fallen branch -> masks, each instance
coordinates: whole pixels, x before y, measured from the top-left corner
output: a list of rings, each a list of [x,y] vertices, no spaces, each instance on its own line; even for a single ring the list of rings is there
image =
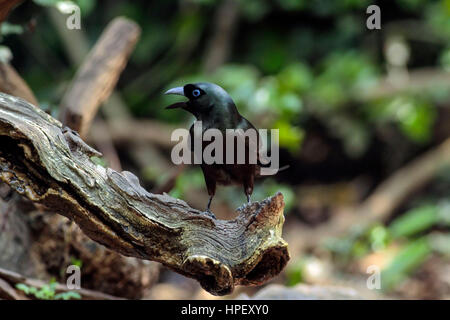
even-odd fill
[[[450,167],[450,138],[448,138],[436,147],[425,153],[398,170],[376,188],[372,194],[355,210],[355,214],[359,222],[364,222],[368,224],[386,219],[392,213],[404,202],[406,198],[422,187],[441,172],[445,168]]]
[[[8,16],[11,10],[15,8],[18,4],[22,2],[24,0],[0,0],[0,23],[4,21]]]
[[[411,70],[408,75],[408,81],[400,83],[392,83],[387,76],[381,79],[375,87],[369,90],[359,92],[358,97],[363,101],[383,98],[406,92],[409,93],[422,93],[425,91],[437,88],[448,89],[450,86],[450,73],[434,68],[423,68],[419,69]]]
[[[119,122],[115,123],[115,120],[108,122],[96,122],[91,128],[88,137],[89,141],[94,140],[97,142],[112,140],[116,144],[123,144],[128,145],[132,143],[154,144],[167,149],[172,147],[177,143],[171,140],[171,134],[176,127],[154,120],[147,119],[145,120],[123,119]],[[133,131],[129,129],[133,127]]]
[[[0,299],[13,300],[21,300],[21,297],[16,291],[9,283],[5,281],[0,278]]]
[[[289,260],[287,244],[281,237],[281,231],[284,220],[283,212],[284,206],[283,196],[279,193],[263,201],[244,206],[238,210],[239,215],[234,221],[213,220],[199,211],[188,206],[185,202],[166,195],[157,195],[149,193],[140,186],[137,177],[128,172],[119,172],[96,165],[91,160],[91,156],[99,155],[97,151],[86,145],[74,131],[62,127],[61,123],[39,109],[21,99],[0,93],[0,178],[20,194],[53,210],[75,221],[86,234],[94,240],[121,254],[160,262],[175,271],[198,280],[204,289],[213,294],[220,295],[231,293],[235,285],[260,285],[280,272]]]
[[[235,30],[238,24],[239,8],[239,3],[234,0],[225,0],[218,6],[216,14],[214,18],[215,24],[212,36],[209,41],[204,59],[204,68],[206,73],[212,73],[222,65],[225,63],[231,51],[231,45],[233,41]]]
[[[37,100],[33,93],[26,83],[20,76],[14,68],[8,63],[4,62],[0,62],[0,92],[2,92],[22,98],[31,103],[38,106]]]
[[[115,86],[120,74],[124,68],[133,49],[140,35],[140,29],[135,23],[124,18],[115,18],[108,26],[78,71],[73,81],[71,86],[63,98],[61,104],[61,111],[60,120],[74,130],[78,131],[83,138],[86,134],[90,124],[97,112],[98,107],[109,97]]]
[[[344,208],[339,209],[326,223],[316,228],[304,227],[296,226],[295,233],[299,235],[305,241],[299,241],[301,246],[315,247],[327,239],[341,236],[353,228],[363,229],[376,222],[383,222],[404,203],[404,201],[420,188],[424,186],[440,173],[445,168],[450,167],[450,138],[447,138],[444,142],[415,159],[397,171],[378,186],[374,191],[363,203],[356,207]]]

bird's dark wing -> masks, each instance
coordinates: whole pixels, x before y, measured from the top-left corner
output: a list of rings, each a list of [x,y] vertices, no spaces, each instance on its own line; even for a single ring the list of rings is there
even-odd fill
[[[255,169],[255,174],[257,177],[261,177],[260,173],[260,169],[265,167],[267,168],[271,166],[270,159],[269,159],[265,156],[263,151],[264,151],[261,141],[261,137],[258,132],[257,137],[258,137],[257,146],[257,151],[256,149],[257,155],[257,165]],[[240,125],[239,123],[239,128],[242,128],[244,131],[250,128],[254,129],[257,133],[257,129],[247,120],[243,116]],[[289,168],[289,165],[285,165],[277,170],[277,172],[283,171]],[[245,142],[246,144],[246,148],[253,148],[249,146],[248,140],[247,138]],[[246,137],[241,137],[242,139]]]
[[[193,141],[194,133],[194,124],[192,124],[189,130],[190,138],[190,143],[189,147],[192,153],[193,151],[194,153],[194,139]]]
[[[246,152],[249,154],[246,157],[246,163],[249,163],[248,157],[251,152],[256,152],[256,156],[257,164],[261,163],[260,162],[260,146],[261,138],[257,129],[253,125],[250,121],[243,117],[241,117],[241,122],[237,125],[236,129],[242,129],[243,132],[237,131],[239,134],[237,139],[241,140],[240,143],[244,140]],[[255,134],[252,136],[255,140],[250,141],[250,139],[245,134],[250,128]]]

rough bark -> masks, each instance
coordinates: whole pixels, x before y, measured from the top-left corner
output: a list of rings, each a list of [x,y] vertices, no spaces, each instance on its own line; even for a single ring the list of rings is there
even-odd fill
[[[0,93],[0,178],[20,194],[36,202],[41,203],[76,222],[86,234],[94,240],[121,254],[160,262],[175,271],[198,280],[204,289],[213,294],[220,295],[231,293],[235,285],[259,285],[278,274],[286,264],[289,258],[287,244],[281,237],[281,231],[284,220],[283,212],[284,206],[283,197],[280,193],[263,201],[244,206],[238,209],[239,216],[231,221],[214,220],[201,212],[188,206],[185,202],[166,195],[157,195],[149,193],[140,186],[137,177],[128,172],[119,172],[96,165],[90,159],[99,152],[86,145],[77,134],[38,108],[19,98]]]

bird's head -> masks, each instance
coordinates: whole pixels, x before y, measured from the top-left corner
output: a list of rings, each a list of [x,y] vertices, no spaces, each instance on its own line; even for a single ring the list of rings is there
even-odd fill
[[[185,96],[189,101],[175,103],[165,108],[170,109],[181,108],[191,113],[198,118],[212,113],[233,112],[237,111],[233,101],[229,95],[224,89],[217,85],[212,83],[196,83],[192,84],[188,84],[182,87],[173,88],[165,92],[165,94],[172,94]]]

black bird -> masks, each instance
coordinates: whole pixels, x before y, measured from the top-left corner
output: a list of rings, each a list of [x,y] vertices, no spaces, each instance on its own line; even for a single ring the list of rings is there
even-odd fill
[[[242,185],[247,198],[248,203],[250,203],[250,197],[253,191],[255,176],[259,174],[259,168],[258,164],[249,161],[249,154],[256,151],[258,156],[258,151],[259,136],[255,128],[249,121],[239,114],[235,104],[232,99],[226,91],[218,85],[211,83],[197,83],[193,84],[188,84],[183,87],[179,87],[168,90],[165,94],[172,94],[181,95],[187,97],[189,101],[183,102],[178,102],[165,108],[168,109],[181,108],[193,114],[198,121],[202,121],[203,132],[209,129],[218,129],[223,135],[224,145],[225,147],[225,135],[226,129],[241,129],[245,132],[248,129],[254,129],[257,135],[257,139],[256,143],[250,143],[248,137],[245,141],[245,162],[242,164],[237,164],[236,158],[237,154],[236,147],[234,152],[235,158],[234,164],[226,164],[226,151],[224,146],[223,154],[224,158],[223,164],[206,164],[202,162],[201,166],[210,198],[208,202],[206,211],[210,214],[210,209],[211,203],[216,191],[216,184],[226,185],[235,184]],[[191,151],[194,152],[192,140],[194,124],[190,127],[191,145]],[[204,149],[210,142],[202,142],[202,154]]]

